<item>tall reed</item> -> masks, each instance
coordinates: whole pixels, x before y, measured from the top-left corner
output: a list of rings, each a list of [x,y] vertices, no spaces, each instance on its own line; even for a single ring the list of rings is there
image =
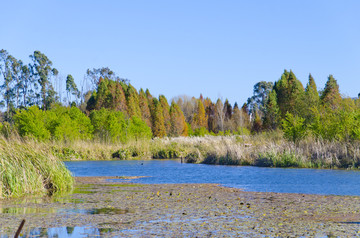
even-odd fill
[[[59,158],[55,157],[51,151],[44,144],[33,141],[23,141],[13,138],[10,140],[4,138],[0,138],[0,196],[1,198],[21,196],[27,194],[31,194],[48,193],[52,194],[71,190],[73,186],[73,179],[70,172],[67,169],[64,164]]]

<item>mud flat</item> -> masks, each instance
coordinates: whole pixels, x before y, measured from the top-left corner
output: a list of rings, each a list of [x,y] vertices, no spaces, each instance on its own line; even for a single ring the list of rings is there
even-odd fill
[[[129,183],[126,178],[112,177],[76,177],[76,188],[72,194],[47,198],[39,198],[29,197],[13,200],[5,200],[0,203],[1,237],[13,236],[22,219],[27,219],[22,232],[22,236],[43,237],[53,236],[66,237],[100,236],[105,237],[232,237],[296,237],[303,236],[307,237],[360,236],[360,197],[354,196],[332,196],[249,192],[245,192],[238,189],[228,188],[212,184],[167,184],[153,185]]]

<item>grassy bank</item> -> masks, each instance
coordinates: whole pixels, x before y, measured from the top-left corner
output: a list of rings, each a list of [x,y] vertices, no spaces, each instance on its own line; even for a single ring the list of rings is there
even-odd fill
[[[271,133],[248,136],[216,136],[194,137],[183,137],[133,141],[125,144],[107,144],[95,142],[88,142],[80,141],[69,144],[63,143],[58,143],[46,144],[56,157],[66,160],[102,160],[117,159],[121,160],[128,159],[160,159],[183,158],[189,163],[197,163],[231,165],[247,165],[269,167],[290,167],[313,168],[360,168],[360,143],[356,142],[350,143],[342,142],[317,140],[310,138],[305,139],[296,144],[285,140],[280,132],[273,132]]]
[[[199,152],[197,157],[191,157],[189,162],[211,164],[234,165],[248,165],[266,167],[289,167],[312,168],[352,168],[356,169],[360,168],[360,144],[357,142],[350,143],[340,142],[331,142],[320,140],[316,140],[309,138],[296,144],[285,140],[275,134],[273,135],[263,135],[239,137],[201,138],[193,139],[192,144]]]
[[[27,194],[41,194],[45,193],[50,194],[71,190],[73,186],[73,179],[70,173],[66,168],[62,161],[51,153],[51,151],[43,144],[32,141],[25,142],[18,139],[7,140],[0,137],[0,198],[17,197]]]

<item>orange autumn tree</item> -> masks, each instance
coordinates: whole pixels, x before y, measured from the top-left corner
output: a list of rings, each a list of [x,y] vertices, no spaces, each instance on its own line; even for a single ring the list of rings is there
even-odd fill
[[[185,121],[185,117],[184,117],[183,113],[178,105],[173,101],[171,104],[170,109],[170,125],[171,123],[170,132],[169,136],[187,136],[187,125]]]

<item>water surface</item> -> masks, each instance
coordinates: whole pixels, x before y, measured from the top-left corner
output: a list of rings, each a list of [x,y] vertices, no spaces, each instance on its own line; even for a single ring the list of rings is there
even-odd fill
[[[360,171],[342,170],[305,169],[281,168],[266,168],[246,166],[231,166],[192,164],[181,163],[179,160],[147,160],[143,161],[135,160],[125,160],[123,161],[77,161],[65,162],[66,165],[75,176],[148,176],[133,181],[139,183],[150,184],[173,183],[217,183],[226,186],[244,189],[246,191],[293,193],[322,194],[349,195],[360,195]]]

